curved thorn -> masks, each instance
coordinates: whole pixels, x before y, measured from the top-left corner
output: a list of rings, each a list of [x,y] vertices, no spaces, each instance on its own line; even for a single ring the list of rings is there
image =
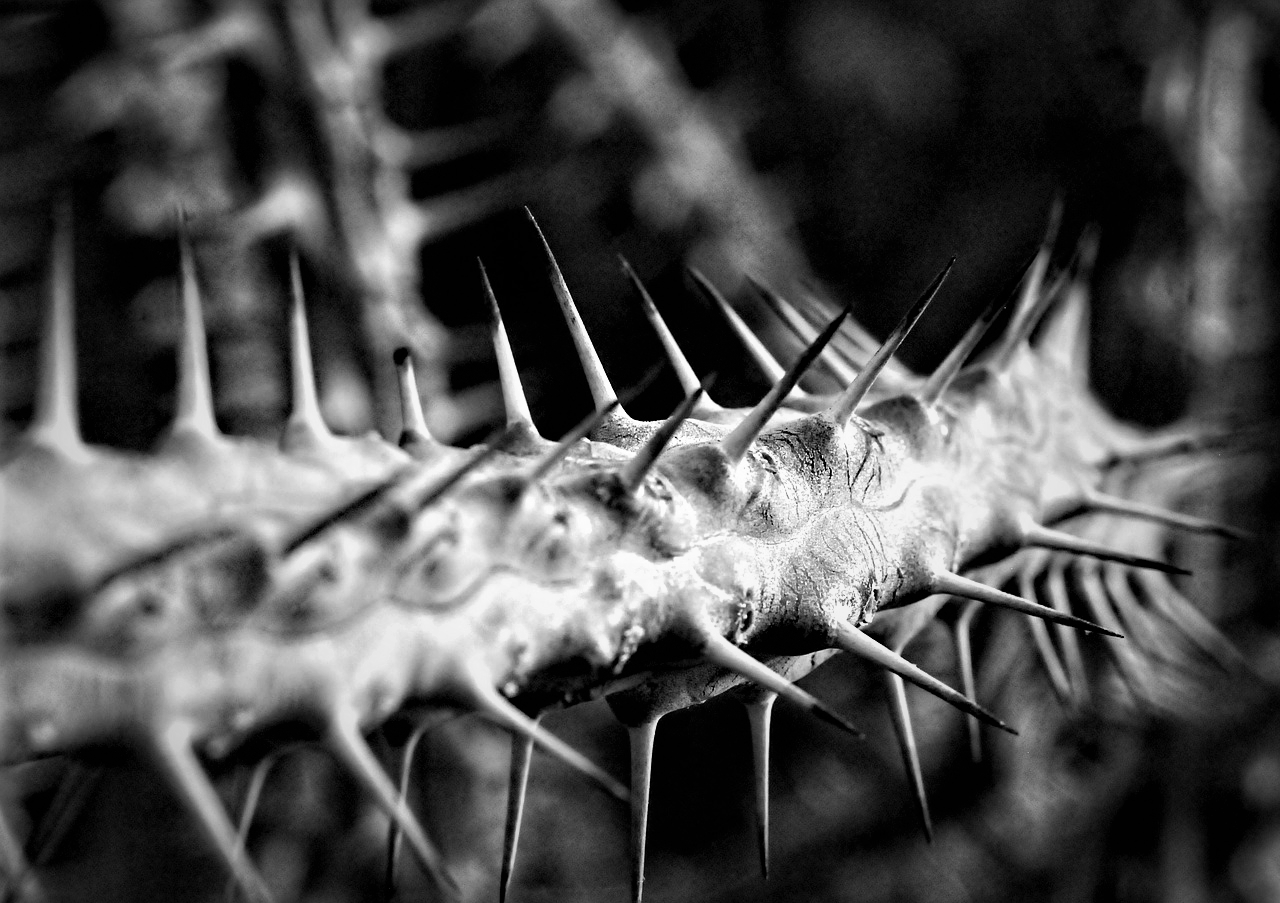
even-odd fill
[[[414,371],[412,355],[407,347],[399,347],[393,354],[393,360],[397,369],[398,385],[403,426],[398,442],[399,447],[407,449],[418,449],[423,452],[432,451],[439,447],[439,443],[432,437],[427,427]]]
[[[1026,518],[1020,525],[1023,544],[1048,549],[1086,556],[1170,574],[1190,575],[1190,571],[1166,562],[1124,552],[1065,532],[1044,527]]]
[[[1090,694],[1087,672],[1076,631],[1067,629],[1065,625],[1055,624],[1055,630],[1062,645],[1064,663],[1070,677],[1070,683],[1074,697],[1081,702],[1085,702]],[[1070,594],[1066,584],[1064,561],[1060,556],[1051,556],[1045,578],[1045,590],[1054,609],[1066,614],[1071,610]]]
[[[208,359],[207,341],[196,264],[185,212],[179,210],[178,236],[180,263],[180,297],[183,321],[177,393],[178,397],[176,411],[171,431],[212,439],[220,435],[214,416],[213,394]]]
[[[628,727],[630,746],[631,783],[631,849],[632,895],[633,903],[640,903],[643,891],[647,826],[654,741],[659,718]]]
[[[518,424],[532,426],[533,421],[509,340],[493,290],[483,262],[477,260],[483,290],[491,317],[491,331],[507,423],[509,426]]]
[[[253,768],[236,829],[236,845],[241,854],[246,854],[248,835],[268,774],[279,757],[276,752],[265,757]],[[224,894],[225,903],[234,903],[238,887],[235,881],[228,881]]]
[[[292,299],[290,328],[291,348],[292,408],[286,427],[286,436],[299,435],[312,439],[325,439],[332,436],[321,413],[315,379],[298,250],[295,246],[291,248],[289,261]]]
[[[1174,511],[1161,507],[1110,495],[1093,489],[1085,489],[1080,504],[1087,510],[1102,512],[1143,519],[1196,532],[1212,534],[1238,541],[1256,541],[1256,534],[1213,520]]]
[[[397,805],[408,807],[408,794],[417,747],[427,730],[433,726],[433,722],[428,720],[417,725],[411,732],[402,752],[401,766],[397,784]],[[386,867],[384,877],[384,897],[388,902],[394,898],[397,866],[403,835],[403,831],[398,821],[391,819],[388,829]]]
[[[1106,629],[1096,624],[1002,591],[959,575],[943,571],[934,571],[931,575],[931,590],[1006,608],[1079,629],[1099,633],[1118,638],[1124,637],[1120,634]]]
[[[1034,616],[1027,616],[1025,620],[1030,630],[1040,658],[1054,690],[1061,701],[1067,702],[1072,698],[1071,682],[1053,644],[1044,621]],[[1019,575],[1019,590],[1023,597],[1031,598],[1035,594],[1033,571],[1025,567]],[[1062,629],[1064,633],[1071,634],[1069,630]]]
[[[830,409],[832,418],[839,424],[847,423],[885,366],[938,293],[955,262],[954,256],[898,323],[890,334],[880,346],[857,378],[845,390]]]
[[[769,791],[770,769],[770,742],[772,709],[778,695],[770,691],[761,694],[759,698],[744,703],[748,715],[752,745],[754,781],[754,803],[756,818],[757,838],[762,874],[767,881],[769,874],[770,851],[769,846],[770,796]]]
[[[785,678],[719,634],[710,633],[703,637],[702,653],[705,659],[715,665],[730,671],[759,686],[773,691],[793,702],[820,719],[837,727],[863,740],[864,734],[848,721],[833,711],[818,699]]]
[[[371,796],[376,804],[390,820],[398,824],[425,873],[448,897],[457,899],[460,895],[460,890],[445,868],[441,854],[430,840],[420,822],[405,802],[398,797],[396,789],[362,736],[355,712],[336,712],[329,725],[328,738],[330,746],[336,755]]]
[[[525,211],[538,236],[544,251],[547,270],[556,299],[579,357],[595,408],[601,409],[616,401],[618,397],[610,382],[569,291],[567,284],[543,233],[531,211],[526,206]],[[625,417],[627,413],[619,408],[619,413]]]
[[[493,688],[484,683],[478,682],[470,688],[470,703],[481,714],[507,730],[530,738],[543,750],[591,780],[610,794],[624,803],[630,803],[630,794],[627,788],[601,768],[559,738],[544,729]]]
[[[906,679],[958,709],[995,727],[1016,735],[1016,731],[972,700],[914,664],[897,652],[880,643],[860,630],[846,623],[836,624],[833,643],[837,647]]]
[[[677,408],[663,423],[625,465],[619,472],[619,478],[626,492],[633,493],[639,489],[650,469],[667,446],[679,428],[690,416],[705,393],[703,387],[699,386],[696,390],[685,398]]]
[[[527,483],[531,485],[541,479],[565,457],[577,443],[590,435],[620,407],[619,402],[615,400],[592,412],[561,438],[554,447],[537,459],[525,478]]]
[[[683,392],[687,395],[702,387],[695,372],[658,311],[649,293],[627,260],[620,255],[619,260],[624,273],[631,281],[641,302],[642,311],[655,332],[672,366]]]
[[[48,271],[49,293],[40,343],[40,371],[32,421],[28,433],[30,442],[55,452],[76,457],[83,457],[87,452],[79,427],[77,359],[76,353],[74,240],[72,228],[72,205],[70,197],[64,197],[55,206],[52,245]]]
[[[510,773],[499,892],[500,903],[506,902],[513,871],[522,821],[534,742],[531,736],[523,734],[512,734]]]
[[[889,709],[895,734],[898,741],[907,778],[911,786],[922,829],[927,842],[932,843],[933,833],[930,813],[917,746],[914,735],[903,678],[894,673],[886,674]]]
[[[785,377],[786,371],[724,297],[702,273],[693,268],[688,268],[687,272],[695,284],[702,292],[721,312],[748,354],[770,382],[775,384]]]
[[[955,641],[962,688],[966,697],[973,699],[977,696],[975,674],[972,651],[971,632],[973,619],[981,608],[981,603],[971,600],[963,608],[955,626]],[[982,762],[982,750],[980,726],[976,717],[969,715],[965,720],[969,740],[971,759],[975,764]]]
[[[818,328],[810,324],[788,301],[762,282],[748,274],[747,280],[757,294],[800,340],[807,345],[813,341],[819,332]],[[832,341],[821,352],[818,359],[842,385],[853,381],[857,376],[857,371],[837,352],[833,337]],[[844,323],[842,319],[841,329]]]
[[[91,766],[72,760],[44,814],[37,823],[33,825],[26,844],[31,866],[39,868],[53,856],[89,803],[105,774],[103,766]]]
[[[750,446],[767,426],[770,419],[782,405],[802,375],[826,345],[850,312],[846,307],[812,342],[779,381],[775,383],[766,395],[721,441],[721,449],[730,461],[736,463],[742,460]]]
[[[927,406],[935,405],[961,370],[964,364],[1006,306],[1011,298],[1010,294],[999,294],[988,306],[977,321],[972,324],[964,335],[927,379],[919,392],[920,401]]]
[[[1154,610],[1174,624],[1186,639],[1202,651],[1221,668],[1229,673],[1234,671],[1247,672],[1253,669],[1241,651],[1203,614],[1174,588],[1164,576],[1150,572],[1140,572],[1136,575],[1144,596],[1150,603]]]
[[[271,896],[266,885],[243,849],[237,843],[235,830],[222,806],[216,791],[198,762],[193,749],[194,729],[188,721],[173,721],[161,728],[153,738],[155,754],[179,794],[217,849],[235,880],[250,901],[271,901]]]

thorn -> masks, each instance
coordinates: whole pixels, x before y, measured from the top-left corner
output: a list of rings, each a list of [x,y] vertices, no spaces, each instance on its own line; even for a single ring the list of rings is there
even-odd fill
[[[219,852],[237,884],[248,899],[257,903],[272,900],[265,883],[242,848],[237,843],[235,830],[221,804],[218,794],[199,764],[193,749],[194,727],[188,720],[177,720],[163,726],[153,738],[155,754],[172,781],[177,791]]]
[[[946,571],[934,571],[931,575],[930,591],[948,594],[1006,608],[1079,629],[1099,633],[1118,638],[1124,637],[1091,622],[1065,613]]]
[[[626,259],[619,255],[619,260],[624,273],[631,281],[640,300],[642,309],[647,319],[654,330],[674,370],[682,390],[686,396],[701,388],[701,384],[695,372],[658,311],[649,293]]]
[[[1207,533],[1238,541],[1253,541],[1257,539],[1255,534],[1212,520],[1169,510],[1161,507],[1110,495],[1093,489],[1085,489],[1080,504],[1087,509],[1143,519],[1196,532]]]
[[[81,458],[89,453],[80,433],[78,409],[78,387],[75,318],[75,268],[71,197],[67,196],[56,202],[49,268],[49,297],[40,341],[40,375],[34,409],[35,414],[28,433],[31,442],[56,453]]]
[[[399,447],[416,452],[415,457],[430,455],[441,446],[431,435],[427,427],[414,371],[412,355],[407,346],[395,349],[393,360],[397,370],[399,391],[403,426],[398,442]]]
[[[880,373],[937,294],[955,262],[954,256],[899,322],[878,349],[859,375],[840,396],[830,410],[833,419],[839,424],[847,423],[860,403],[872,386]]]
[[[976,699],[976,682],[972,651],[971,630],[973,619],[981,608],[981,603],[971,600],[963,608],[955,625],[955,637],[957,656],[963,692],[970,699]],[[976,717],[969,715],[965,720],[970,746],[971,761],[976,764],[982,762],[982,749],[980,725]],[[1042,627],[1041,621],[1034,621]]]
[[[991,302],[977,321],[972,324],[965,334],[928,378],[918,394],[923,405],[930,406],[935,405],[961,370],[966,361],[1011,299],[1011,295],[1002,292]]]
[[[289,261],[292,297],[291,331],[292,409],[286,428],[286,436],[300,436],[312,441],[331,438],[332,434],[325,423],[320,409],[314,372],[298,250],[296,245],[291,248]]]
[[[736,463],[742,460],[750,446],[767,426],[770,419],[782,405],[802,375],[826,345],[851,311],[846,307],[812,342],[779,381],[775,383],[763,399],[720,441],[721,449],[730,461]]]
[[[1043,283],[1048,269],[1061,220],[1063,205],[1060,197],[1054,200],[1046,233],[1037,252],[1025,274],[1018,303],[1015,307],[1012,321],[992,355],[993,365],[998,369],[1006,368],[1018,347],[1029,335],[1055,293],[1046,289]]]
[[[820,331],[812,325],[785,299],[762,282],[751,276],[746,276],[747,280],[757,294],[800,340],[807,345],[812,342]],[[857,371],[837,352],[833,337],[832,342],[824,348],[818,359],[843,386],[857,378]]]
[[[694,392],[686,397],[677,408],[663,423],[623,467],[619,472],[619,478],[626,492],[635,493],[643,483],[647,474],[680,427],[689,417],[705,393],[703,387],[699,386]]]
[[[526,206],[525,211],[536,232],[544,250],[547,269],[556,298],[578,354],[595,408],[603,409],[618,399],[572,299],[567,285],[547,241],[530,210]],[[627,418],[626,412],[619,407],[618,412],[622,417]]]
[[[38,868],[49,860],[56,852],[92,799],[105,774],[104,767],[87,765],[72,759],[53,797],[39,821],[33,826],[26,843],[31,866]]]
[[[860,739],[865,739],[865,735],[857,728],[806,691],[800,688],[719,634],[709,633],[703,637],[702,652],[707,661],[732,672],[759,686],[773,691],[797,704],[810,713]]]
[[[408,807],[408,794],[417,747],[427,730],[434,725],[432,721],[424,720],[412,730],[402,752],[401,765],[397,786],[397,805]],[[384,876],[384,899],[389,901],[394,900],[397,868],[403,833],[400,824],[392,818],[388,828],[386,869]]]
[[[909,661],[899,653],[891,649],[849,624],[838,623],[833,640],[837,647],[902,677],[964,712],[991,725],[1016,735],[1017,732],[975,702]]]
[[[390,237],[396,247],[410,248],[433,242],[486,219],[509,208],[516,199],[529,193],[531,189],[546,174],[530,168],[513,170],[471,186],[434,196],[428,201],[402,204],[391,213]]]
[[[933,833],[930,813],[917,746],[914,735],[903,678],[894,673],[886,674],[890,715],[901,752],[905,771],[911,786],[922,828],[927,842],[932,843]]]
[[[748,716],[752,745],[754,781],[754,802],[758,845],[762,875],[767,881],[769,874],[769,847],[770,795],[769,791],[770,769],[770,744],[772,707],[778,695],[770,691],[751,701],[744,703]]]
[[[486,683],[476,680],[468,688],[469,701],[474,709],[500,726],[514,733],[529,737],[542,749],[573,769],[591,780],[623,803],[630,803],[630,791],[605,771],[562,740],[544,729],[517,708],[507,699]]]
[[[506,903],[516,855],[524,808],[534,742],[531,736],[523,734],[512,734],[512,741],[509,784],[499,894],[501,903]]]
[[[246,791],[240,817],[237,824],[235,841],[237,849],[242,855],[246,855],[248,834],[252,824],[268,774],[279,757],[279,753],[272,753],[265,757],[255,765],[252,771],[249,785]],[[238,884],[232,880],[227,883],[224,895],[225,903],[234,903]]]
[[[647,825],[648,817],[653,750],[658,718],[628,727],[630,746],[631,780],[631,849],[632,897],[633,903],[640,903],[643,891]]]
[[[1055,649],[1044,621],[1034,616],[1027,616],[1025,620],[1030,630],[1039,655],[1054,691],[1061,701],[1068,702],[1072,699],[1071,682]],[[1035,594],[1033,571],[1029,568],[1024,568],[1019,575],[1019,590],[1024,597],[1029,598]],[[1059,625],[1059,629],[1074,640],[1074,634]]]
[[[786,371],[724,297],[702,273],[692,268],[688,268],[687,272],[695,284],[710,301],[719,309],[753,361],[771,383],[777,383],[784,378]]]
[[[180,263],[180,296],[183,320],[183,334],[180,352],[177,407],[170,434],[185,434],[207,439],[216,439],[220,434],[215,420],[212,387],[208,359],[207,341],[196,265],[186,213],[179,209],[178,236]]]
[[[5,818],[2,810],[0,810],[0,902],[9,903],[46,903],[47,898],[34,873],[16,833]]]
[[[526,477],[527,484],[531,485],[537,482],[561,461],[577,443],[591,434],[614,413],[619,406],[618,400],[614,400],[603,407],[592,412],[561,438],[557,444],[536,461]]]
[[[464,479],[506,448],[511,441],[522,433],[518,427],[503,429],[480,444],[478,452],[472,452],[470,456],[443,476],[434,478],[429,484],[420,491],[413,493],[410,504],[415,511],[419,511],[436,502]]]
[[[1097,558],[1102,560],[1113,561],[1131,566],[1184,576],[1190,575],[1190,571],[1166,562],[1120,551],[1068,533],[1046,528],[1025,517],[1020,525],[1023,544]]]
[[[425,873],[439,889],[452,899],[461,897],[460,890],[445,868],[441,855],[429,838],[421,824],[405,802],[398,798],[396,790],[361,734],[356,715],[352,710],[335,712],[330,722],[328,734],[329,745],[338,758],[372,797],[374,801],[389,819],[398,824]]]
[[[1068,674],[1073,697],[1082,703],[1086,701],[1090,692],[1086,667],[1082,655],[1077,634],[1062,624],[1057,624],[1054,629],[1062,645],[1064,661]],[[1049,562],[1045,580],[1045,589],[1048,594],[1050,603],[1054,609],[1064,614],[1070,614],[1070,596],[1066,584],[1062,560],[1056,556],[1048,556]]]
[[[496,299],[484,265],[478,260],[481,283],[491,316],[492,337],[505,410],[507,426],[522,425],[533,427],[533,422],[519,373]]]

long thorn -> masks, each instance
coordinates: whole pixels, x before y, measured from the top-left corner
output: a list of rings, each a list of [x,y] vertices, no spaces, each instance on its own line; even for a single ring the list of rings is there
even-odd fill
[[[49,266],[49,293],[40,346],[40,372],[33,418],[28,435],[32,443],[67,456],[82,457],[88,452],[80,433],[78,409],[78,386],[75,329],[75,278],[71,199],[67,197],[59,201],[55,208],[53,235]]]
[[[249,901],[271,901],[271,894],[242,847],[236,843],[236,831],[223,808],[217,792],[203,771],[193,751],[194,728],[192,724],[184,720],[173,722],[161,729],[154,738],[154,747],[158,760],[168,774],[179,794],[217,849],[235,880]]]
[[[777,383],[785,376],[786,371],[724,297],[702,273],[690,267],[687,271],[695,284],[702,292],[721,312],[748,354],[770,382]]]
[[[1081,703],[1086,702],[1090,694],[1087,672],[1077,633],[1061,624],[1056,624],[1055,629],[1062,646],[1064,663],[1069,674],[1073,697]],[[1061,556],[1050,556],[1044,583],[1046,593],[1053,608],[1065,614],[1071,611],[1071,600],[1065,577],[1064,560]]]
[[[1127,553],[1071,534],[1041,526],[1025,518],[1021,526],[1022,539],[1024,545],[1056,550],[1120,563],[1135,567],[1158,571],[1170,574],[1189,575],[1190,571],[1167,562]]]
[[[1123,639],[1121,634],[1115,633],[1089,621],[1070,615],[955,574],[944,571],[934,571],[931,575],[931,590],[1006,608],[1039,617],[1046,620],[1083,630],[1099,633]]]
[[[588,778],[616,798],[629,804],[630,794],[626,787],[605,771],[562,740],[544,729],[489,685],[477,682],[470,690],[470,704],[481,714],[509,731],[529,737],[543,750]]]
[[[810,713],[860,739],[864,737],[862,732],[819,700],[794,684],[719,634],[709,633],[704,638],[702,653],[705,659],[713,664],[730,671],[761,687],[771,690],[797,704]]]
[[[1061,701],[1068,702],[1072,699],[1071,682],[1054,646],[1045,622],[1035,616],[1027,616],[1025,620],[1030,630],[1040,658],[1054,691]],[[1035,593],[1034,572],[1029,566],[1019,573],[1019,590],[1023,597],[1031,598]],[[1059,626],[1059,629],[1075,638],[1071,631]]]
[[[894,672],[886,675],[890,716],[899,745],[907,778],[912,788],[913,796],[926,840],[932,844],[933,831],[926,791],[924,785],[919,755],[914,733],[903,679]]]
[[[640,903],[643,891],[647,828],[653,751],[658,717],[628,728],[630,745],[631,781],[631,850],[632,896],[633,903]]]
[[[839,623],[833,638],[835,646],[902,677],[964,712],[991,725],[1016,735],[1017,732],[972,700],[914,664],[901,655],[849,624]]]
[[[1255,534],[1213,520],[1173,511],[1157,506],[1110,495],[1093,489],[1086,489],[1082,496],[1082,506],[1089,510],[1143,519],[1196,532],[1212,534],[1238,541],[1249,541],[1256,538]]]
[[[704,390],[700,385],[695,391],[686,397],[676,409],[622,468],[619,473],[619,478],[627,493],[635,493],[642,484],[647,474],[680,427],[689,417],[704,395]]]
[[[399,806],[407,806],[410,786],[417,749],[424,734],[434,723],[430,721],[424,721],[413,728],[402,752],[400,772],[397,783],[397,798]],[[403,838],[403,831],[398,821],[389,819],[387,846],[387,856],[384,877],[384,899],[389,903],[394,899],[399,854]]]
[[[688,395],[701,387],[698,377],[658,311],[649,293],[627,260],[620,256],[619,260],[624,273],[631,281],[636,290],[644,315],[654,330],[665,353],[672,366],[683,392]]]
[[[569,291],[568,287],[546,239],[531,211],[526,206],[526,213],[536,232],[544,250],[546,266],[556,299],[569,330],[572,341],[578,354],[595,408],[601,409],[616,401],[618,396],[610,382]],[[625,411],[619,409],[619,413],[625,417]]]
[[[483,262],[477,260],[483,291],[489,310],[492,336],[507,425],[522,424],[532,426],[531,414],[498,304]]]
[[[1030,334],[1049,294],[1045,289],[1044,283],[1061,220],[1063,205],[1059,197],[1052,207],[1046,233],[1035,256],[1024,277],[1018,303],[1015,307],[1012,321],[993,353],[992,362],[998,370],[1006,367],[1019,346]]]
[[[966,698],[975,699],[977,694],[971,639],[972,623],[982,604],[971,600],[963,607],[955,625],[955,641],[962,688]],[[965,718],[969,740],[971,759],[976,765],[982,761],[982,750],[980,726],[976,717],[970,715]]]
[[[977,321],[972,324],[961,339],[953,348],[928,378],[919,392],[920,401],[927,406],[935,405],[949,387],[962,368],[964,364],[1011,299],[1011,295],[1002,293],[991,302]]]
[[[441,854],[430,840],[420,822],[405,802],[399,798],[395,787],[379,763],[361,734],[356,716],[352,711],[335,713],[330,723],[328,735],[330,747],[358,781],[370,794],[377,805],[389,819],[399,824],[404,835],[427,876],[450,898],[460,897],[460,890],[445,868]]]
[[[290,252],[290,268],[292,303],[290,331],[291,341],[292,408],[286,428],[286,436],[299,436],[311,440],[328,438],[332,435],[323,418],[319,404],[313,364],[298,251],[295,245]]]
[[[565,457],[578,442],[586,438],[608,419],[620,405],[616,400],[588,415],[560,439],[555,446],[536,460],[526,477],[527,484],[531,485],[541,479]]]
[[[734,463],[742,460],[750,446],[767,426],[770,419],[783,404],[801,376],[818,356],[850,312],[846,307],[812,342],[779,381],[775,383],[766,395],[721,442],[721,448],[727,458]]]
[[[510,772],[499,891],[500,903],[505,903],[514,867],[523,815],[534,742],[531,736],[523,734],[513,734],[511,738],[511,749]]]
[[[207,340],[195,258],[185,212],[179,211],[178,237],[180,260],[180,294],[183,322],[178,381],[178,400],[172,431],[212,439],[219,435],[214,415],[213,395],[208,358]]]
[[[249,786],[246,791],[240,817],[237,823],[236,834],[237,849],[243,853],[247,850],[248,837],[268,774],[278,758],[278,754],[272,752],[255,765],[251,773]],[[228,881],[224,894],[225,903],[234,903],[237,887],[236,881]]]
[[[402,346],[394,351],[393,360],[396,367],[402,419],[402,429],[398,442],[401,447],[418,456],[429,455],[439,448],[439,444],[431,435],[427,426],[415,375],[412,356],[408,348]]]
[[[955,262],[953,257],[903,317],[884,341],[859,375],[839,397],[831,409],[832,419],[839,424],[847,423],[885,366],[900,346],[915,324],[936,296]]]
[[[772,707],[778,695],[773,692],[764,692],[756,699],[744,703],[748,715],[753,754],[754,794],[754,803],[756,819],[757,839],[762,874],[766,881],[769,875],[770,853],[769,841],[770,805],[770,743]]]
[[[800,340],[807,345],[813,341],[819,331],[785,299],[762,282],[748,275],[747,280],[757,294]],[[834,340],[821,352],[818,359],[843,386],[857,378],[857,371],[847,363],[841,355],[836,352]]]

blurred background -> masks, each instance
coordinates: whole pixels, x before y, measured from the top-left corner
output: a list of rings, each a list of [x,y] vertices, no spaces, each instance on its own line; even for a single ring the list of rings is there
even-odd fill
[[[1100,237],[1092,284],[1091,377],[1106,406],[1125,419],[1156,426],[1192,417],[1236,426],[1270,422],[1275,412],[1280,4],[1157,0],[666,2],[515,0],[347,3],[340,0],[12,0],[0,13],[0,292],[5,430],[29,420],[52,205],[68,196],[74,208],[83,421],[90,440],[140,450],[155,441],[173,411],[177,208],[188,213],[202,272],[220,421],[229,432],[274,436],[287,410],[286,259],[301,250],[324,412],[336,429],[398,431],[390,350],[404,343],[415,349],[429,424],[459,445],[485,435],[501,414],[475,259],[488,267],[540,429],[554,437],[585,413],[590,400],[551,296],[527,204],[545,232],[616,386],[635,384],[661,357],[618,266],[621,254],[638,270],[699,372],[715,372],[722,403],[751,404],[767,383],[684,273],[693,265],[720,287],[784,361],[799,347],[768,315],[744,280],[852,304],[860,321],[881,336],[946,260],[959,257],[944,297],[903,349],[910,365],[934,365],[991,298],[1014,287],[1061,199],[1058,266],[1088,230]],[[1185,488],[1188,506],[1259,532],[1249,549],[1183,540],[1176,550],[1198,570],[1187,595],[1245,651],[1256,678],[1184,711],[1115,702],[1101,664],[1097,706],[1083,711],[1061,706],[1036,671],[1021,624],[980,626],[981,699],[1024,732],[992,740],[982,764],[969,762],[961,721],[925,696],[911,697],[938,834],[930,846],[919,835],[877,677],[844,660],[817,671],[808,687],[868,728],[870,743],[857,746],[778,707],[774,731],[774,872],[766,884],[756,874],[745,717],[730,701],[669,717],[658,732],[648,900],[1280,900],[1280,646],[1276,645],[1274,474],[1267,459]],[[42,853],[48,887],[65,899],[210,899],[223,894],[219,866],[156,775],[125,753],[89,762],[76,814]],[[385,827],[318,750],[304,750],[276,765],[250,839],[255,858],[283,899],[379,899]],[[619,900],[627,898],[626,813],[542,759],[536,762],[512,900]],[[506,787],[506,738],[464,719],[433,730],[423,743],[418,807],[472,900],[495,895]],[[625,775],[626,737],[602,708],[586,706],[549,717],[550,727]],[[909,647],[911,658],[955,683],[952,646],[941,623]],[[49,765],[18,802],[30,825],[44,825],[65,774]],[[665,417],[679,393],[665,374],[631,408],[640,417]],[[427,893],[407,861],[401,868],[403,898]],[[223,784],[230,805],[243,791],[244,772],[229,768]]]

